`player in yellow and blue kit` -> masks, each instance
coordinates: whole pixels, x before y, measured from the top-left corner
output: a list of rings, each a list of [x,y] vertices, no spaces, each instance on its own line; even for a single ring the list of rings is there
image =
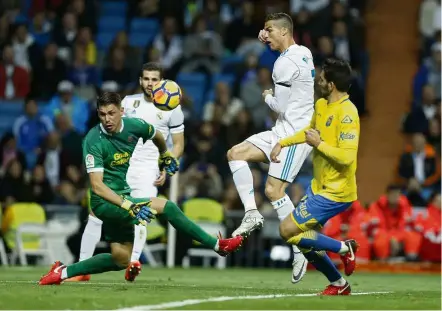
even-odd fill
[[[359,119],[357,109],[349,99],[347,92],[350,88],[351,76],[351,68],[347,62],[333,59],[327,59],[324,64],[316,86],[321,98],[315,103],[315,112],[312,118],[310,125],[294,135],[280,140],[271,152],[271,160],[277,162],[282,148],[306,142],[313,147],[313,179],[306,195],[294,210],[280,225],[280,235],[290,244],[297,245],[312,264],[327,277],[331,284],[321,293],[325,295],[347,295],[351,293],[350,285],[341,275],[324,251],[329,251],[341,254],[345,269],[346,276],[352,274],[355,268],[355,253],[359,245],[354,240],[350,240],[341,242],[317,232],[329,219],[349,208],[357,198],[356,174],[358,145],[360,129]]]

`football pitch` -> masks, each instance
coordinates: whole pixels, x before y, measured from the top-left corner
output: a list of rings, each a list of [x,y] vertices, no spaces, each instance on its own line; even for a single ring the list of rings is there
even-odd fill
[[[441,277],[436,275],[389,274],[368,274],[358,273],[348,278],[352,286],[353,296],[321,297],[314,295],[326,286],[327,282],[323,276],[310,270],[300,284],[294,285],[290,283],[290,271],[283,269],[276,270],[268,269],[228,269],[224,270],[204,269],[154,269],[144,266],[142,273],[133,284],[124,281],[124,271],[92,276],[91,281],[86,283],[65,283],[59,286],[38,286],[37,281],[48,269],[34,268],[0,268],[0,309],[71,309],[142,310],[186,309],[190,310],[227,309],[255,310],[260,309],[323,309],[327,310],[336,309],[383,309],[408,309],[441,310]]]

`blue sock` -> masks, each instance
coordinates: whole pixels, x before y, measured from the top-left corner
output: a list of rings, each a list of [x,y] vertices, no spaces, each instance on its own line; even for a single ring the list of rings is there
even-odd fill
[[[320,251],[322,250],[329,251],[336,253],[340,252],[341,246],[341,242],[324,235],[313,230],[309,230],[291,238],[287,242],[290,244],[294,244],[301,248],[308,249],[312,249]]]
[[[303,254],[309,262],[320,272],[326,276],[330,283],[338,281],[342,277],[341,275],[327,254],[323,251],[317,252],[319,251],[308,251]]]

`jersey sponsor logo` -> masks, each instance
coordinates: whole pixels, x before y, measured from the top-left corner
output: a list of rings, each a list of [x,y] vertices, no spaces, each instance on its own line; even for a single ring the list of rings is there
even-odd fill
[[[137,140],[138,140],[136,136],[132,135],[131,134],[128,138],[128,142],[130,143],[137,142]]]
[[[331,116],[327,119],[326,124],[326,126],[329,127],[330,126],[332,122],[334,117],[332,116]]]
[[[95,164],[95,160],[93,155],[89,154],[87,154],[85,158],[85,164],[87,169],[90,168],[94,168]]]
[[[140,105],[140,100],[135,100],[133,106],[134,108],[138,108]]]
[[[341,122],[341,123],[346,124],[351,124],[353,121],[347,114],[342,121]]]
[[[148,135],[151,136],[153,135],[154,131],[154,127],[151,125],[149,125],[148,128]]]
[[[113,167],[116,166],[123,165],[129,162],[130,158],[130,154],[127,152],[123,152],[125,153],[115,153],[113,156],[113,160],[110,165]]]
[[[351,133],[349,133],[341,132],[340,135],[340,140],[351,140],[355,139],[356,135]]]
[[[163,116],[161,112],[158,112],[157,115],[157,119],[162,120],[163,118]]]

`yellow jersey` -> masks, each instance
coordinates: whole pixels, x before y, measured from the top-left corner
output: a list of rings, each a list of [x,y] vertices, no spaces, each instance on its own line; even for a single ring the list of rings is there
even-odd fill
[[[320,195],[335,202],[351,202],[357,199],[356,171],[357,165],[357,155],[360,131],[360,122],[357,110],[353,103],[349,100],[349,96],[347,95],[335,102],[329,103],[326,99],[322,98],[317,101],[315,105],[315,112],[312,118],[310,125],[294,135],[281,140],[280,144],[284,147],[305,142],[305,131],[311,128],[316,130],[320,133],[321,141],[317,148],[314,148],[313,161],[313,178],[311,184],[312,193]]]

